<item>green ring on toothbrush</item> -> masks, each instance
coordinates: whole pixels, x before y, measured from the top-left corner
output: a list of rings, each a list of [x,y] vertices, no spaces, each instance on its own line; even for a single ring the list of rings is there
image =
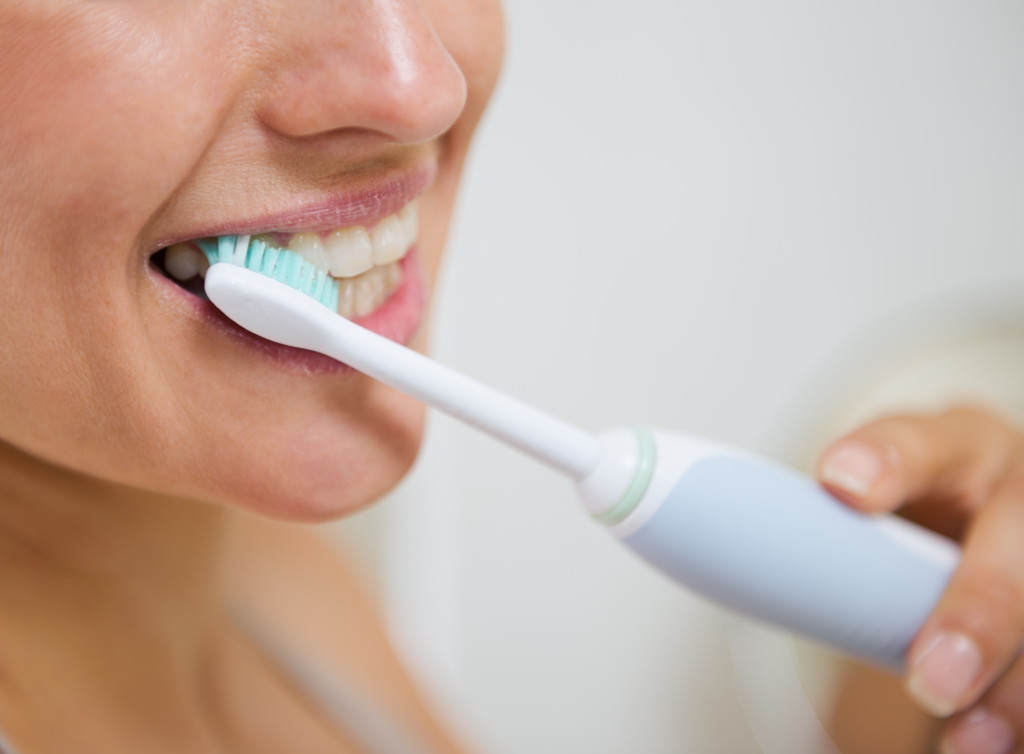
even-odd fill
[[[638,458],[635,472],[628,488],[619,501],[610,509],[594,518],[607,525],[614,525],[619,523],[632,513],[646,492],[653,477],[656,463],[656,444],[650,434],[642,428],[633,428],[638,444]]]

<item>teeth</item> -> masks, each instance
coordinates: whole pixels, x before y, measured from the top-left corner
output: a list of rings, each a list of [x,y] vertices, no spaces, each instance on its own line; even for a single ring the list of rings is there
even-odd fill
[[[338,313],[347,318],[366,316],[382,304],[402,283],[402,271],[399,264],[392,263],[381,267],[376,267],[358,276],[339,281],[339,298]]]
[[[319,269],[337,278],[351,278],[364,274],[375,266],[382,267],[401,259],[418,238],[418,202],[412,201],[397,213],[386,217],[379,222],[371,234],[362,226],[353,226],[334,230],[325,236],[314,233],[297,233],[288,241],[288,248],[297,253]],[[256,236],[270,246],[279,246],[272,236]]]
[[[204,272],[209,266],[202,254],[190,245],[182,243],[170,246],[165,252],[164,267],[171,276],[181,281],[186,281]]]
[[[385,286],[388,290],[388,295],[399,288],[404,279],[404,274],[401,265],[397,264],[391,264],[383,268],[386,278],[386,284]]]
[[[363,317],[379,307],[402,283],[403,273],[399,262],[418,239],[418,204],[413,200],[399,211],[380,220],[370,233],[363,225],[339,228],[325,234],[309,232],[296,233],[287,239],[287,248],[323,272],[328,273],[338,281],[338,313],[346,317]],[[206,255],[189,242],[167,247],[164,256],[164,267],[168,275],[180,281],[186,281],[198,275],[203,278],[210,265]],[[269,249],[280,249],[287,235],[277,233],[253,236],[253,241],[260,241]],[[235,244],[241,249],[249,248],[248,236],[239,236]],[[197,242],[215,244],[227,237],[211,237]]]
[[[298,233],[291,237],[287,247],[301,256],[320,270],[327,270],[328,266],[323,243],[316,233]]]
[[[338,295],[338,312],[341,316],[351,319],[355,311],[355,295],[356,285],[352,279],[341,279],[338,285],[339,290]]]
[[[401,259],[407,247],[404,230],[401,222],[397,216],[392,215],[383,219],[374,230],[372,237],[374,262],[377,265],[384,265]]]
[[[406,239],[406,249],[418,239],[419,230],[418,221],[418,206],[415,200],[404,207],[398,214]]]
[[[355,304],[355,313],[357,317],[365,316],[375,309],[379,302],[383,300],[385,282],[378,268],[363,275],[356,281]]]
[[[325,244],[328,267],[331,275],[335,277],[353,277],[371,269],[374,264],[374,252],[370,237],[365,228],[358,226],[336,230],[330,233]]]

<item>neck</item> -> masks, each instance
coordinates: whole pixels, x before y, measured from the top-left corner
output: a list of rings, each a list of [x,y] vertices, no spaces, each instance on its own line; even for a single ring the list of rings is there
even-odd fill
[[[109,633],[112,648],[139,630],[156,640],[197,657],[213,622],[218,619],[220,559],[227,515],[223,509],[184,500],[158,496],[115,485],[45,463],[0,442],[0,604],[17,605],[15,625],[31,629],[70,618],[76,630],[87,629],[91,621],[100,636]],[[73,616],[61,615],[61,611],[73,611]],[[119,625],[125,630],[108,630]]]

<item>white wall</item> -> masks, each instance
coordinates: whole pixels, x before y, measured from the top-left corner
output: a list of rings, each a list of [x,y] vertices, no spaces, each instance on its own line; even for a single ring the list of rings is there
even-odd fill
[[[436,321],[436,354],[441,360],[589,428],[637,421],[683,429],[804,462],[832,426],[889,374],[999,332],[1014,347],[1024,323],[1024,16],[1020,2],[740,0],[509,0],[509,52],[505,79],[477,143],[463,193]],[[722,614],[645,569],[586,519],[563,479],[469,430],[437,418],[417,472],[382,511],[384,592],[398,640],[450,711],[486,751],[565,754],[801,752],[814,749],[789,693],[752,693],[749,644],[735,668]],[[971,391],[1016,360],[1009,358],[942,387],[941,395]],[[771,661],[760,686],[782,688]],[[765,734],[760,718],[793,721]]]

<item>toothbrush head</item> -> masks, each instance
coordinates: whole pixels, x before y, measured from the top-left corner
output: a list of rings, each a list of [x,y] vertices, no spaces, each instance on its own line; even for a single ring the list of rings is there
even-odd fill
[[[321,306],[310,297],[274,278],[232,263],[218,263],[211,266],[205,276],[204,287],[209,299],[227,316],[242,327],[264,338],[284,345],[316,351],[340,359],[326,348],[330,340],[327,334],[334,328],[347,326],[356,329],[360,328]]]
[[[337,312],[339,290],[337,281],[326,272],[319,269],[290,249],[274,247],[259,239],[253,239],[248,235],[228,235],[210,239],[204,239],[197,242],[210,264],[227,263],[246,268],[278,281],[302,293],[332,310]]]

